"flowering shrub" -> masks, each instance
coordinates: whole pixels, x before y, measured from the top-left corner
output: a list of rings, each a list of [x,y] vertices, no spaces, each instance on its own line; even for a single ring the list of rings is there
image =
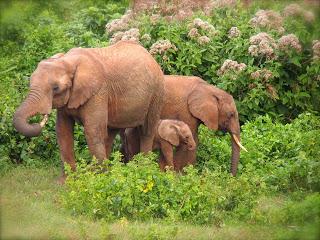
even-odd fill
[[[112,34],[114,32],[128,29],[129,25],[130,24],[128,24],[133,15],[132,11],[128,10],[120,19],[115,19],[106,24],[106,26],[105,27],[108,34]]]
[[[238,62],[227,59],[223,64],[219,70],[218,73],[218,75],[222,75],[226,73],[227,72],[232,71],[236,73],[238,73],[242,71],[246,68],[246,64],[242,63],[238,63]]]
[[[291,34],[283,36],[278,40],[278,44],[279,50],[285,51],[286,52],[294,50],[294,51],[301,52],[302,48],[299,42],[299,40],[294,34]]]
[[[152,53],[166,74],[196,75],[201,77],[210,83],[224,89],[232,94],[236,100],[239,109],[241,121],[252,119],[261,114],[268,113],[274,116],[280,116],[289,121],[305,110],[319,110],[319,106],[314,100],[319,92],[319,81],[310,81],[307,85],[298,79],[308,72],[308,76],[313,72],[312,79],[317,79],[318,74],[307,69],[313,65],[318,65],[311,60],[316,59],[319,54],[317,40],[313,37],[320,22],[314,21],[312,27],[304,18],[294,19],[289,18],[294,15],[288,13],[290,7],[283,6],[277,10],[269,9],[259,10],[255,8],[244,9],[230,1],[223,1],[226,5],[222,6],[219,1],[213,1],[210,7],[210,11],[203,14],[197,13],[182,19],[167,18],[171,16],[155,9],[151,14],[138,14],[129,21],[129,26],[139,29],[140,35],[145,37],[138,40]],[[224,62],[228,59],[235,62]],[[306,11],[301,7],[302,11]]]
[[[176,51],[177,49],[170,41],[166,40],[160,40],[156,42],[150,47],[150,53],[153,55],[158,54],[162,54],[169,50],[170,49],[172,49]]]
[[[314,16],[313,12],[309,11],[307,11],[300,6],[299,4],[295,3],[294,3],[286,6],[283,11],[283,15],[286,17],[303,17],[305,21],[309,22],[313,22],[315,20],[315,16]]]
[[[229,31],[228,33],[228,37],[231,38],[235,38],[240,36],[241,34],[240,30],[236,27],[232,27]]]
[[[139,29],[137,28],[132,28],[124,32],[122,32],[120,31],[115,33],[110,40],[110,43],[113,44],[121,40],[131,41],[135,42],[139,42],[140,34]]]
[[[265,56],[267,60],[275,59],[276,57],[275,51],[277,48],[277,46],[274,39],[268,34],[264,32],[258,34],[251,37],[250,38],[250,44],[251,44],[248,50],[248,51],[250,55],[255,57],[260,56]]]
[[[280,13],[272,11],[273,10],[259,10],[255,15],[250,21],[250,25],[251,24],[255,27],[264,28],[270,30],[274,29],[278,31],[279,33],[283,33],[284,31],[283,24],[283,20],[280,14]]]
[[[319,40],[315,40],[312,42],[313,46],[312,44],[313,55],[313,59],[315,60],[319,60],[320,58],[320,42]]]

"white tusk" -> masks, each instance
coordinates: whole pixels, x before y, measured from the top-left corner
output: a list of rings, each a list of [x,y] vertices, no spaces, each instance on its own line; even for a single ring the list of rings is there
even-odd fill
[[[48,114],[45,114],[43,119],[40,123],[41,128],[43,128],[46,123],[48,119]]]
[[[243,146],[242,145],[236,136],[237,135],[232,134],[232,136],[234,139],[237,145],[242,149],[247,152],[248,152],[246,148]]]

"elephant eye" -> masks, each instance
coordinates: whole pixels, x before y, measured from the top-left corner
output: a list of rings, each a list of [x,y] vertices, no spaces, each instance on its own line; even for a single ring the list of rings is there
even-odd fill
[[[231,118],[235,116],[236,115],[232,112],[228,114],[228,117]]]
[[[53,91],[56,92],[59,90],[59,86],[55,85],[53,88]]]

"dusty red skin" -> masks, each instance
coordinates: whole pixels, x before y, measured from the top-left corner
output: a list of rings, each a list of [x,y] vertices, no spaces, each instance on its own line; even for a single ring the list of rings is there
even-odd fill
[[[122,41],[107,48],[75,48],[64,54],[58,54],[51,58],[41,61],[32,75],[29,94],[16,111],[13,122],[16,129],[24,135],[32,137],[41,134],[41,128],[39,124],[29,124],[28,119],[32,116],[38,114],[49,114],[53,108],[57,108],[57,118],[56,129],[61,158],[64,163],[68,163],[74,170],[75,164],[73,149],[73,128],[75,121],[83,124],[86,138],[91,153],[100,160],[105,159],[110,152],[113,139],[119,129],[130,127],[140,127],[142,135],[140,151],[145,152],[151,151],[156,125],[159,119],[163,103],[163,74],[159,66],[151,55],[141,46],[131,42]]]
[[[194,140],[198,145],[198,128],[201,123],[203,123],[210,129],[228,131],[231,135],[233,134],[240,140],[240,128],[237,110],[232,96],[224,91],[209,84],[197,77],[175,76],[165,76],[165,87],[164,106],[161,115],[161,119],[176,119],[184,122],[190,127]],[[189,150],[184,146],[178,146],[174,155],[174,168],[178,171],[180,171],[187,165],[196,163],[196,150]],[[231,136],[231,146],[232,150],[231,163],[230,171],[234,177],[236,175],[240,154],[240,148]],[[126,148],[130,148],[131,154],[139,152],[137,146],[134,143],[132,147],[131,144],[128,140],[125,144],[129,146],[122,147],[124,153]],[[137,141],[139,139],[139,135],[135,135]]]

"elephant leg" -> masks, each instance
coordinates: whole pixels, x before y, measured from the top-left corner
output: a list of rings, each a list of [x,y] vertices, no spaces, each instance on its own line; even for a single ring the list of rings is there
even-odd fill
[[[149,109],[143,126],[139,127],[140,143],[140,152],[147,153],[151,151],[152,151],[153,143],[155,134],[157,130],[156,129],[157,124],[160,119],[161,110],[163,105],[163,98],[162,94],[161,96],[155,95],[157,96],[153,96],[149,106]]]
[[[58,110],[57,113],[56,130],[58,145],[59,145],[60,155],[62,162],[62,175],[60,179],[59,178],[59,182],[63,184],[65,180],[66,176],[64,170],[64,165],[67,164],[70,166],[73,171],[76,169],[76,164],[74,152],[74,143],[73,134],[74,124],[74,120],[68,116],[67,115],[63,110]]]
[[[169,142],[165,141],[161,141],[160,143],[161,157],[163,156],[163,161],[161,158],[159,162],[160,168],[162,170],[164,170],[166,166],[170,167],[171,171],[172,170],[174,169],[173,158],[173,148],[171,144]],[[163,166],[163,162],[165,162],[165,165],[163,169]]]
[[[134,156],[135,155],[139,153],[140,149],[140,142],[139,129],[137,128],[128,128],[130,129],[122,130],[120,131],[121,143],[121,151],[124,157],[124,162],[126,163],[130,161]]]
[[[141,136],[140,139],[140,152],[147,153],[152,151],[153,141],[154,137],[152,136]]]
[[[96,117],[96,119],[92,118],[84,120],[84,129],[85,135],[89,150],[90,150],[91,154],[97,158],[100,163],[107,158],[106,143],[107,142],[109,142],[108,137],[108,133],[106,121],[97,121],[100,117]],[[107,119],[106,117],[103,119]]]
[[[160,154],[159,163],[158,161],[159,165],[159,167],[161,171],[165,171],[165,168],[167,165],[166,161],[161,151]]]
[[[182,171],[185,166],[191,165],[196,163],[196,150],[191,151],[186,149],[178,148],[175,153],[174,156],[174,165],[176,170],[178,171]]]
[[[176,151],[174,155],[174,165],[176,170],[178,171],[182,171],[184,167],[189,166],[187,165],[192,165],[196,163],[196,152],[199,140],[198,141],[198,136],[196,132],[193,132],[193,137],[196,144],[196,149],[194,150],[189,150],[188,151],[187,146],[183,145],[176,148]]]
[[[118,129],[108,129],[108,136],[105,140],[106,156],[106,158],[109,158],[111,153],[112,149],[113,142],[115,138],[119,131]]]
[[[152,151],[153,142],[154,138],[154,132],[150,134],[146,135],[145,133],[144,135],[142,129],[139,129],[140,135],[139,133],[140,137],[140,152],[147,153],[151,151]]]

